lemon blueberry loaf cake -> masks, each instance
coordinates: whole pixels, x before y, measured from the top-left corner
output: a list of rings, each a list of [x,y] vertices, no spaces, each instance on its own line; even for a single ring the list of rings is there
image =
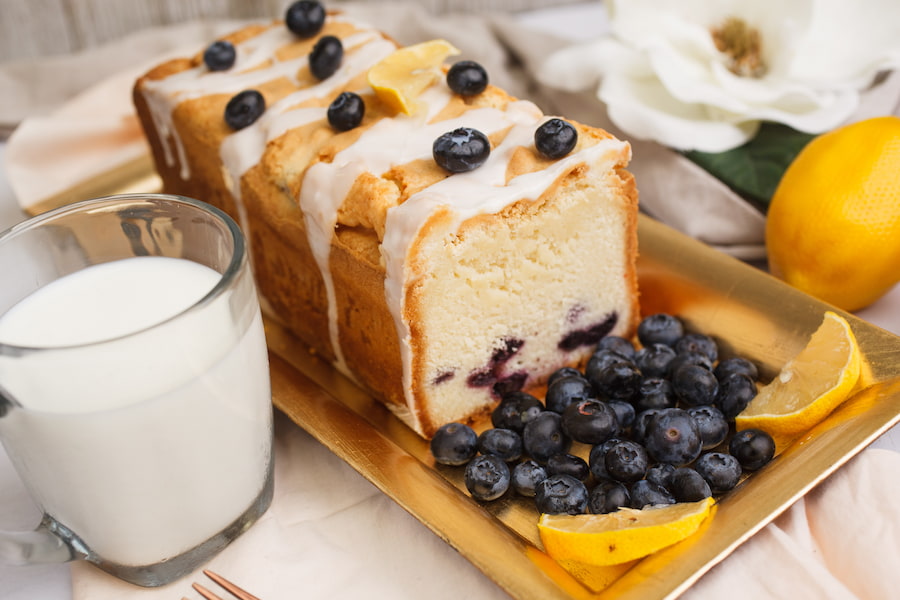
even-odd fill
[[[164,62],[137,81],[133,97],[166,192],[203,199],[232,214],[248,235],[260,292],[270,312],[313,349],[374,394],[422,436],[430,437],[444,422],[469,420],[490,410],[504,393],[540,385],[554,369],[584,363],[604,335],[632,335],[637,321],[636,245],[637,191],[626,168],[631,148],[604,131],[544,115],[534,104],[514,98],[489,83],[480,65],[462,60],[448,70],[440,66],[454,48],[442,40],[402,49],[384,35],[341,14],[325,14],[318,2],[292,4],[284,20],[246,28],[215,42],[195,57]]]

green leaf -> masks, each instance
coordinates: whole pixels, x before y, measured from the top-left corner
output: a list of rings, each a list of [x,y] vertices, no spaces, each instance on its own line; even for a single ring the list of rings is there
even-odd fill
[[[758,206],[761,210],[765,211],[784,172],[798,154],[815,135],[797,131],[785,125],[773,123],[763,123],[755,137],[744,145],[722,153],[708,153],[696,151],[685,152],[685,156],[720,180],[737,193]]]

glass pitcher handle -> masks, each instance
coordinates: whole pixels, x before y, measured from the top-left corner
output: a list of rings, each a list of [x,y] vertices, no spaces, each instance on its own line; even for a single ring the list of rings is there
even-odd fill
[[[0,531],[0,562],[7,564],[18,565],[45,563],[58,563],[67,562],[74,559],[77,555],[74,549],[57,530],[52,520],[45,518],[34,531],[16,532]],[[0,384],[0,418],[4,417],[8,411],[19,405],[13,397]]]
[[[0,531],[0,561],[7,564],[18,565],[49,563],[63,563],[74,559],[77,555],[73,548],[61,537],[53,531],[49,521],[45,519],[34,531],[22,532],[12,532]]]
[[[0,418],[4,417],[10,409],[20,405],[6,390],[1,384],[0,386]]]

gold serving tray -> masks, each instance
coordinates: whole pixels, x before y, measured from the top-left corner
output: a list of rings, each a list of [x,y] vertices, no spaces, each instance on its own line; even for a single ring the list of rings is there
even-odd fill
[[[900,338],[839,310],[848,319],[858,339],[865,360],[859,390],[834,413],[719,501],[713,518],[694,536],[637,562],[600,591],[590,589],[571,576],[542,551],[533,502],[510,494],[492,503],[479,503],[467,495],[462,479],[462,469],[434,464],[427,444],[376,401],[315,356],[273,320],[267,320],[274,405],[325,445],[459,552],[515,598],[542,600],[577,598],[658,599],[676,597],[752,535],[900,420]],[[765,382],[803,347],[830,307],[743,263],[714,250],[643,215],[639,222],[639,279],[643,315],[666,311],[683,318],[688,328],[716,337],[722,356],[740,355],[755,361]],[[135,163],[35,206],[35,212],[75,200],[125,191],[158,191],[159,184],[148,161]]]

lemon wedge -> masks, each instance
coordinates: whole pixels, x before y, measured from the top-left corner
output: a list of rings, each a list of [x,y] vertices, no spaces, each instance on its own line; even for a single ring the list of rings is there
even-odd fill
[[[709,515],[714,502],[711,497],[697,502],[646,507],[640,510],[625,508],[606,514],[551,515],[543,513],[538,524],[541,540],[547,553],[562,564],[572,562],[587,565],[607,566],[625,563],[638,559],[685,539],[695,532]]]
[[[820,422],[850,395],[859,379],[861,368],[860,351],[850,325],[838,314],[828,311],[819,327],[812,335],[805,348],[784,366],[772,382],[760,389],[758,394],[736,418],[736,430],[755,428],[764,430],[772,436],[779,451],[801,434]]]
[[[399,49],[386,57],[370,69],[367,76],[369,84],[381,100],[392,109],[405,114],[413,114],[417,108],[416,101],[420,94],[443,75],[440,67],[447,57],[460,54],[459,50],[445,40],[437,39]]]

